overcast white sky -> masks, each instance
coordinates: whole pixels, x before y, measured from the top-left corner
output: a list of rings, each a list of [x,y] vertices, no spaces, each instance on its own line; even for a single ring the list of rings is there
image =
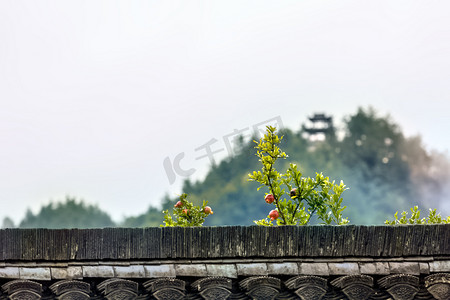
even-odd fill
[[[186,153],[180,164],[183,169],[195,168],[192,178],[199,178],[209,166],[208,158],[198,159],[205,150],[194,151],[214,138],[218,141],[210,147],[217,150],[226,148],[223,137],[237,129],[244,129],[278,116],[285,126],[297,130],[308,115],[318,111],[333,114],[338,120],[356,111],[357,107],[371,105],[384,115],[389,113],[407,135],[421,135],[427,148],[444,152],[450,150],[450,1],[228,1],[6,1],[0,1],[0,205],[0,222],[7,214],[16,222],[22,219],[28,207],[36,211],[44,203],[71,195],[99,205],[117,220],[146,211],[150,204],[157,205],[164,194],[176,195],[184,178],[178,176],[171,185],[162,162],[168,157],[171,161],[180,153]],[[228,154],[224,149],[216,155],[217,159]]]

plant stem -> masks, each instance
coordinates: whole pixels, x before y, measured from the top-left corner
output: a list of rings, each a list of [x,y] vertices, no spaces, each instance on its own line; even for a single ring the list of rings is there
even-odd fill
[[[278,195],[275,194],[277,193],[274,193],[270,176],[270,174],[273,168],[273,166],[277,158],[277,157],[272,156],[270,153],[266,153],[273,159],[273,163],[270,164],[270,167],[268,171],[266,176],[267,176],[269,187],[270,192],[273,194],[275,200],[276,206],[281,216],[283,225],[287,225],[287,221],[282,210],[280,208],[279,204],[279,200]],[[271,150],[273,153],[274,147],[273,135],[270,136],[271,140],[271,144],[270,142],[271,148]]]
[[[306,223],[305,224],[306,226],[309,222],[311,217],[315,212],[317,208],[314,208],[312,212],[310,213]]]
[[[299,199],[296,207],[293,213],[292,218],[292,223],[294,222],[296,211],[297,213],[298,207],[299,207],[301,202],[304,199],[300,197],[301,193],[303,192],[303,188],[300,188],[299,182],[295,179],[294,179],[296,183],[297,187],[298,191],[299,189],[299,194],[298,198],[300,198],[300,201]]]

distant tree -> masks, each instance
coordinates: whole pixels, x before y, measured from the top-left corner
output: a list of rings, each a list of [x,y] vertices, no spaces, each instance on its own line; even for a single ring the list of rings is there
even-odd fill
[[[2,228],[13,228],[15,227],[14,223],[12,219],[8,217],[5,217],[3,220],[1,229]]]
[[[67,196],[64,202],[52,203],[42,206],[39,212],[35,215],[28,209],[25,217],[20,223],[19,228],[48,228],[52,229],[63,228],[91,228],[114,227],[115,225],[109,215],[101,210],[95,205],[87,205],[81,199],[78,203],[75,198]]]
[[[162,201],[162,208],[160,209],[150,206],[146,212],[136,216],[132,216],[126,217],[120,225],[120,226],[125,227],[157,227],[163,222],[164,218],[163,210],[171,209],[178,200],[175,198],[171,198],[166,194]]]
[[[359,108],[356,114],[349,117],[346,121],[347,132],[343,140],[339,144],[340,150],[338,157],[345,167],[340,171],[346,183],[350,188],[347,195],[352,199],[348,205],[350,215],[364,216],[371,224],[387,217],[389,211],[404,210],[417,203],[424,207],[438,207],[449,182],[450,168],[448,157],[439,153],[427,151],[421,141],[420,137],[405,137],[397,124],[393,122],[389,116],[380,117],[373,108],[364,109]]]
[[[144,213],[137,216],[133,216],[127,217],[124,220],[120,225],[120,226],[125,227],[156,227],[160,225],[163,219],[163,217],[162,210],[153,207],[149,207],[149,209]]]
[[[437,207],[440,209],[444,206],[450,186],[450,163],[448,155],[434,151],[427,151],[421,140],[420,136],[415,136],[405,140],[405,142],[402,146],[401,152],[402,160],[406,161],[410,168],[411,183],[415,188],[413,197],[420,206]]]
[[[345,164],[350,168],[359,168],[364,174],[365,178],[372,180],[376,179],[386,182],[391,182],[396,185],[401,184],[408,184],[410,177],[410,168],[407,162],[402,159],[401,154],[402,146],[406,141],[398,126],[387,117],[379,117],[373,108],[365,110],[360,108],[357,113],[349,118],[346,122],[347,132],[344,139],[341,143],[342,147],[341,156]]]
[[[411,168],[409,163],[402,158],[402,150],[406,140],[397,124],[393,122],[389,116],[383,117],[378,115],[376,111],[372,108],[365,109],[359,108],[356,114],[349,116],[345,121],[346,132],[343,140],[338,143],[339,153],[336,157],[343,165],[339,172],[350,189],[347,194],[349,198],[348,210],[351,220],[357,220],[362,223],[374,223],[386,218],[389,212],[399,208],[410,206],[409,202],[414,193],[414,188],[411,181]]]

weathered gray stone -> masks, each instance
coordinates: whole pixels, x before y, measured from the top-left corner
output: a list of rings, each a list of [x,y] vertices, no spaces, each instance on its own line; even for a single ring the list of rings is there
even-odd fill
[[[89,294],[91,290],[90,288],[90,284],[88,283],[76,280],[60,280],[49,286],[49,288],[52,292],[58,296],[60,296],[63,294],[74,292],[80,292],[84,293],[84,297],[81,298],[86,300],[86,296],[89,297],[88,293]],[[66,299],[66,297],[59,297],[59,299]],[[73,299],[72,297],[68,297],[69,299]],[[78,300],[80,298],[74,297]]]
[[[390,273],[389,264],[386,262],[374,262],[370,263],[359,263],[360,271],[361,274],[370,274],[385,275],[389,275]]]
[[[9,296],[6,298],[13,300],[35,299],[37,300],[41,299],[41,295],[43,288],[42,284],[33,281],[20,279],[16,280],[9,281],[1,286],[1,289]],[[1,295],[4,296],[6,295]]]
[[[246,276],[257,275],[268,275],[267,265],[264,263],[254,263],[242,264],[238,263],[237,265],[236,263],[237,271],[238,275]]]
[[[19,270],[20,279],[24,279],[43,280],[51,280],[51,275],[50,268],[45,268],[41,267],[37,268],[28,268],[20,267]]]
[[[54,279],[68,279],[67,268],[63,268],[53,267],[51,269],[50,267],[51,274],[51,278]]]
[[[419,275],[420,273],[419,264],[416,262],[389,262],[389,266],[391,274],[404,274]]]
[[[346,262],[344,263],[328,263],[328,264],[330,275],[356,275],[360,274],[359,267],[357,263],[354,263]]]
[[[278,278],[267,276],[253,276],[246,278],[239,282],[239,284],[240,288],[247,291],[251,291],[257,289],[261,289],[264,287],[269,287],[278,290],[281,288],[281,280]],[[267,297],[263,297],[262,299],[264,299]],[[271,299],[269,296],[267,299]],[[257,299],[261,299],[261,298],[255,298]]]
[[[385,276],[378,280],[379,286],[385,289],[391,295],[393,299],[403,300],[404,299],[406,300],[413,299],[419,290],[419,285],[420,281],[419,277],[409,274],[392,274],[394,275]]]
[[[96,277],[103,278],[110,277],[114,277],[114,271],[112,266],[83,266],[82,269],[83,273],[83,277]]]
[[[327,276],[330,274],[329,268],[327,263],[300,263],[299,266],[299,274],[306,275]]]
[[[145,276],[148,278],[171,277],[175,277],[176,273],[175,268],[173,264],[162,264],[160,265],[145,265],[144,268],[145,272]]]
[[[433,257],[427,257],[415,256],[413,257],[405,257],[404,256],[403,261],[414,262],[428,262],[433,261]]]
[[[209,276],[222,277],[233,278],[237,278],[237,269],[235,265],[236,264],[206,264],[207,275]]]
[[[374,262],[375,260],[374,258],[366,257],[358,257],[356,260],[358,262]],[[355,262],[355,259],[354,257],[347,257],[343,258],[342,262]],[[327,261],[330,262],[334,262],[332,261]]]
[[[419,262],[419,268],[420,274],[430,274],[430,268],[428,263],[426,262]]]
[[[52,261],[51,263],[47,262],[41,262],[43,261],[36,263],[36,265],[32,267],[55,267],[64,268],[68,267],[69,264],[66,262],[56,262]],[[27,267],[26,265],[22,265],[20,266]]]
[[[231,279],[222,277],[205,277],[207,278],[202,278],[197,280],[191,284],[191,288],[192,288],[197,291],[203,291],[203,290],[212,288],[214,289],[218,287],[224,288],[231,291],[233,283]]]
[[[325,262],[326,263],[337,262],[339,263],[344,262],[344,258],[326,258],[316,257],[309,261],[312,262],[317,263],[321,263]]]
[[[435,272],[450,272],[450,260],[443,260],[441,261],[434,261],[429,263],[430,271],[430,272],[434,273]]]
[[[139,265],[135,265],[133,266],[115,266],[113,267],[115,275],[115,277],[122,278],[140,278],[145,277],[145,270],[143,266]]]
[[[82,267],[74,266],[69,266],[67,269],[67,275],[68,275],[67,279],[82,279],[83,277],[83,272]]]
[[[438,273],[425,277],[425,286],[430,293],[432,294],[435,299],[440,300],[446,300],[450,299],[450,274],[448,273]]]
[[[19,268],[17,267],[3,267],[5,268],[0,268],[0,278],[15,278],[15,279],[19,278]]]
[[[207,276],[206,264],[175,264],[175,269],[177,277],[178,276],[187,276],[198,277]]]
[[[82,279],[83,277],[82,269],[83,268],[79,267],[69,266],[71,267],[52,267],[50,268],[51,274],[51,278],[54,279]]]
[[[100,261],[99,260],[98,265],[118,266],[128,266],[130,265],[130,261]]]
[[[285,262],[283,263],[267,263],[267,268],[269,276],[270,275],[297,275],[299,272],[297,263],[289,262]]]

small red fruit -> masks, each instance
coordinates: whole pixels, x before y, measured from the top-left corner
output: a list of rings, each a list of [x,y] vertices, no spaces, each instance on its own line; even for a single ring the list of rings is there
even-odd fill
[[[297,195],[297,188],[293,188],[290,192],[290,197],[296,197]]]
[[[265,197],[265,199],[266,203],[270,204],[274,202],[274,200],[275,200],[273,195],[271,194],[267,194]]]
[[[211,208],[212,207],[207,206],[204,208],[204,212],[207,214],[213,214],[213,212]]]
[[[184,209],[182,210],[183,214],[186,214],[187,215],[189,211],[188,209]]]
[[[271,212],[270,210],[269,216],[272,221],[273,221],[279,217],[279,214],[277,210],[272,210]]]
[[[182,207],[182,203],[183,202],[179,201],[173,206],[177,208],[178,208]]]

